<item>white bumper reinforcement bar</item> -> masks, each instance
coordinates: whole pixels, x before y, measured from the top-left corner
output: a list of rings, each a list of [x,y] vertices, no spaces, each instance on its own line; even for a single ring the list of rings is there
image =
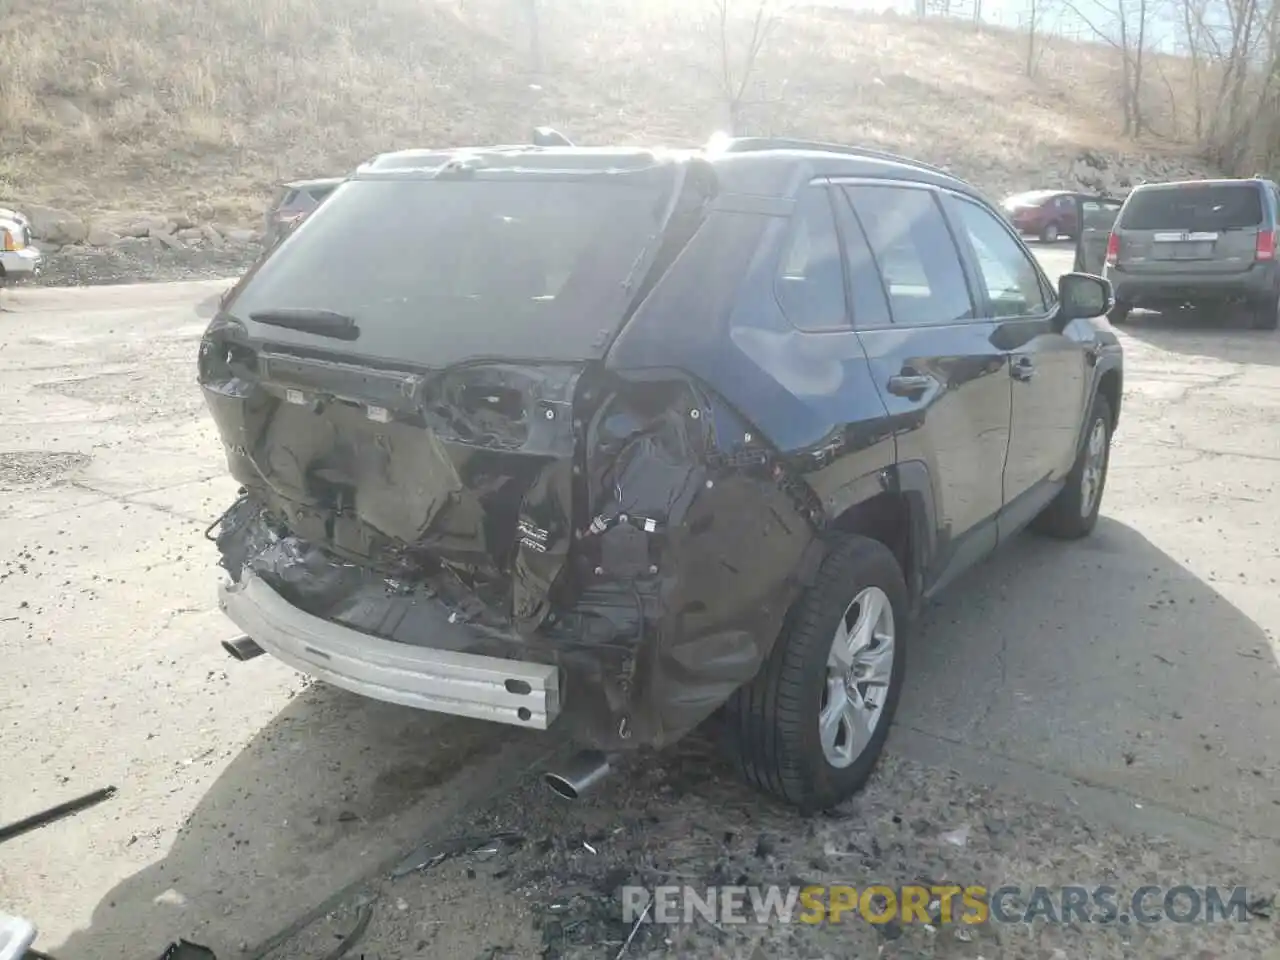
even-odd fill
[[[381,639],[307,613],[290,604],[260,578],[246,571],[239,583],[223,583],[219,589],[219,605],[226,615],[265,651],[300,672],[366,697],[431,711],[546,730],[560,713],[559,671],[555,666],[428,648]]]

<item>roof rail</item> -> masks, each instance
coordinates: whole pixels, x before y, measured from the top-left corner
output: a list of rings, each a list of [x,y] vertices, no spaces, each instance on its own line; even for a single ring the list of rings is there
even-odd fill
[[[794,138],[745,137],[728,140],[721,149],[722,152],[737,153],[770,150],[811,150],[897,162],[953,177],[953,173],[939,167],[908,157],[866,147],[831,143]]]

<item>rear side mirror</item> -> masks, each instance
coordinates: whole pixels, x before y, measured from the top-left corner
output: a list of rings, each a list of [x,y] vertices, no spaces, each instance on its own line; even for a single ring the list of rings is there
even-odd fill
[[[1061,275],[1059,282],[1059,322],[1063,325],[1073,320],[1102,316],[1110,311],[1114,305],[1114,294],[1110,280],[1086,273],[1074,272]]]

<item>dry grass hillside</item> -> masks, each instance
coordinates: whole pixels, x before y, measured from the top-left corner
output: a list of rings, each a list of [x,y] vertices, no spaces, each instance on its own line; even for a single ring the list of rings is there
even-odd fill
[[[137,0],[45,0],[38,4],[8,4],[0,16],[0,193],[87,212],[183,210],[198,217],[229,219],[257,213],[272,184],[286,178],[342,172],[377,151],[411,145],[523,139],[532,125],[550,122],[579,142],[698,143],[724,124],[720,30],[699,0],[541,0],[540,63],[535,65],[523,0]],[[1054,183],[1081,148],[1178,153],[1178,145],[1121,144],[1112,118],[1119,65],[1106,47],[1055,42],[1044,45],[1033,81],[1025,77],[1026,37],[1001,29],[794,7],[776,26],[748,82],[739,132],[801,135],[878,145],[944,163],[991,190]],[[730,30],[730,61],[741,64],[743,23]]]

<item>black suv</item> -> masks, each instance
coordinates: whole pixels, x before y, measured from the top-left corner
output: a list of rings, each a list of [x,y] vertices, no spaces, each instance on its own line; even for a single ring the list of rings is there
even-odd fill
[[[240,659],[268,652],[303,672],[369,697],[451,714],[561,732],[589,749],[548,779],[563,795],[578,796],[627,748],[669,744],[715,713],[750,781],[808,810],[832,805],[861,787],[881,750],[902,687],[908,626],[921,603],[1028,523],[1059,538],[1084,537],[1095,526],[1122,395],[1122,351],[1103,317],[1113,302],[1105,279],[1066,274],[1055,289],[1013,229],[973,188],[935,168],[872,150],[751,138],[693,152],[517,146],[389,153],[362,166],[229,292],[199,348],[199,379],[242,493],[212,529],[226,569],[220,605],[247,636],[226,645]]]

